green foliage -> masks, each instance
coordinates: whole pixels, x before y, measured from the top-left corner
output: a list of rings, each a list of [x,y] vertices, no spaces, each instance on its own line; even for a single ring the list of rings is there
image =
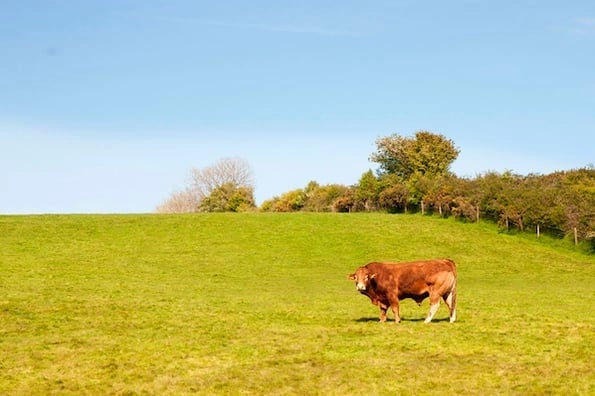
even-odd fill
[[[407,212],[407,208],[411,200],[411,196],[409,188],[407,187],[407,183],[403,182],[399,177],[393,174],[382,175],[380,179],[381,186],[381,190],[379,194],[379,202],[381,207],[391,213]]]
[[[361,176],[355,191],[355,200],[359,207],[366,211],[375,210],[379,208],[379,196],[381,189],[381,185],[376,177],[370,169]]]
[[[350,188],[337,184],[331,184],[322,186],[312,180],[304,189],[298,189],[290,191],[272,199],[264,202],[261,206],[260,210],[264,212],[294,212],[299,211],[322,212],[328,212],[335,211],[335,202],[347,192]]]
[[[367,395],[372,394],[595,394],[592,352],[595,347],[595,313],[588,301],[595,288],[595,262],[593,257],[539,243],[532,238],[512,237],[485,224],[467,224],[425,216],[372,214],[331,214],[220,213],[214,214],[144,215],[0,216],[0,348],[0,395],[81,394],[116,395],[135,394],[305,394]],[[402,323],[378,323],[378,311],[346,278],[356,267],[372,260],[408,260],[433,257],[450,257],[458,263],[458,321],[451,325],[443,303],[431,325],[422,324],[428,309],[427,301],[420,307],[408,299],[402,303]]]
[[[518,175],[511,172],[488,172],[471,179],[459,178],[452,174],[431,177],[424,175],[416,175],[407,181],[395,174],[383,174],[377,177],[370,169],[362,175],[357,185],[350,187],[336,185],[320,186],[312,181],[308,187],[287,194],[268,206],[268,210],[287,211],[331,211],[344,212],[367,211],[386,211],[391,213],[414,212],[423,208],[423,213],[433,213],[443,217],[453,216],[466,222],[474,222],[484,219],[492,221],[503,230],[510,231],[516,230],[534,232],[539,226],[540,232],[559,237],[569,237],[573,239],[575,230],[577,238],[586,245],[592,244],[595,248],[595,169],[588,168],[543,175]]]
[[[282,212],[293,212],[302,210],[305,204],[307,198],[305,193],[303,189],[296,189],[283,194],[279,197],[275,197],[271,200],[265,201],[261,207],[261,211]]]
[[[458,158],[459,150],[455,147],[454,142],[441,135],[425,131],[418,131],[412,139],[396,134],[376,140],[377,152],[371,155],[371,161],[379,163],[380,167],[380,176],[393,175],[399,179],[399,183],[389,187],[400,197],[407,191],[407,201],[405,205],[421,206],[423,211],[424,202],[431,198],[441,214],[446,200],[443,193],[434,189],[437,180],[448,175],[449,166]],[[390,207],[394,206],[391,198],[386,191],[383,195],[383,199]]]
[[[261,211],[289,212],[302,211],[320,212],[325,211],[348,212],[366,211],[409,212],[435,213],[443,217],[453,216],[466,222],[476,222],[482,219],[488,219],[504,230],[532,231],[536,230],[560,237],[572,237],[591,245],[595,252],[595,168],[591,167],[546,175],[516,175],[509,171],[503,173],[489,172],[471,179],[460,178],[448,171],[450,164],[457,158],[459,151],[452,141],[443,136],[424,131],[417,131],[413,139],[394,134],[376,141],[378,151],[370,157],[381,166],[376,176],[372,170],[364,172],[356,185],[349,187],[338,185],[321,186],[313,180],[305,189],[293,190],[262,204]]]
[[[458,156],[459,150],[455,147],[453,142],[442,135],[436,134],[426,131],[418,131],[412,139],[396,134],[376,140],[377,152],[371,155],[371,161],[379,163],[381,173],[395,174],[404,180],[408,180],[412,178],[425,176],[430,178],[446,174],[450,166]]]
[[[242,212],[254,210],[256,207],[252,188],[250,187],[238,186],[229,182],[221,185],[213,189],[211,193],[200,202],[199,211],[204,212]]]
[[[342,196],[347,192],[348,188],[338,184],[332,184],[321,186],[315,182],[310,182],[306,189],[305,188],[306,200],[302,210],[313,212],[330,212],[334,210],[334,203],[338,198]]]
[[[558,172],[547,175],[534,175],[522,176],[506,172],[502,174],[491,172],[468,182],[470,189],[476,190],[473,194],[478,199],[481,210],[483,216],[498,222],[499,225],[507,229],[515,227],[522,231],[528,228],[534,228],[539,225],[542,230],[548,230],[554,234],[571,235],[576,227],[579,238],[587,239],[595,228],[595,194],[591,190],[595,185],[595,169],[586,169]]]

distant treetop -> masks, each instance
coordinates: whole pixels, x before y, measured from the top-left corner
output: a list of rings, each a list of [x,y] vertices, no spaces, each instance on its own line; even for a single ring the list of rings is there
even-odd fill
[[[460,150],[456,148],[453,141],[441,135],[421,130],[416,132],[414,137],[406,137],[396,134],[376,140],[377,152],[371,155],[370,160],[380,165],[379,174],[395,174],[406,181],[415,175],[430,177],[442,176],[448,173],[449,167],[457,158]]]

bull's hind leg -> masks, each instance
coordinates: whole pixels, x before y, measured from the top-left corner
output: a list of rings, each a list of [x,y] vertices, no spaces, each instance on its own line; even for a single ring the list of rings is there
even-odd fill
[[[425,320],[424,322],[429,324],[436,313],[440,305],[440,296],[438,295],[430,294],[430,309],[428,315]]]
[[[445,296],[444,295],[444,300],[449,309],[449,311],[450,323],[451,323],[455,322],[456,318],[456,291],[452,291]]]

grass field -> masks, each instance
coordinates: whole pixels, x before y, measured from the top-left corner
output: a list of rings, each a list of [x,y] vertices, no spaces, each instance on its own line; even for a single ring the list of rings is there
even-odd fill
[[[595,257],[524,238],[499,233],[490,225],[461,223],[416,215],[356,214],[263,214],[0,216],[0,395],[260,394],[335,395],[405,394],[544,394],[595,395],[595,307]],[[406,260],[449,256],[458,263],[458,321],[450,325],[444,303],[430,325],[422,323],[428,309],[427,299],[420,308],[409,299],[401,305],[402,323],[378,323],[378,309],[356,291],[347,274],[371,260]]]

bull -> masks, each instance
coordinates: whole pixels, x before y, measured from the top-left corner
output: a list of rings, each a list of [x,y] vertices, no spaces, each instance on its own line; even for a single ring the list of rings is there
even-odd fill
[[[372,304],[379,306],[380,310],[380,321],[385,323],[389,306],[393,311],[396,323],[400,323],[399,301],[408,298],[413,299],[419,306],[428,296],[430,301],[430,308],[424,323],[430,323],[440,305],[440,299],[444,300],[449,310],[449,319],[452,324],[456,319],[456,290],[457,276],[455,263],[449,259],[434,259],[429,260],[400,263],[372,262],[357,269],[354,273],[349,275],[349,279],[354,280],[357,289],[360,293],[369,297]]]

